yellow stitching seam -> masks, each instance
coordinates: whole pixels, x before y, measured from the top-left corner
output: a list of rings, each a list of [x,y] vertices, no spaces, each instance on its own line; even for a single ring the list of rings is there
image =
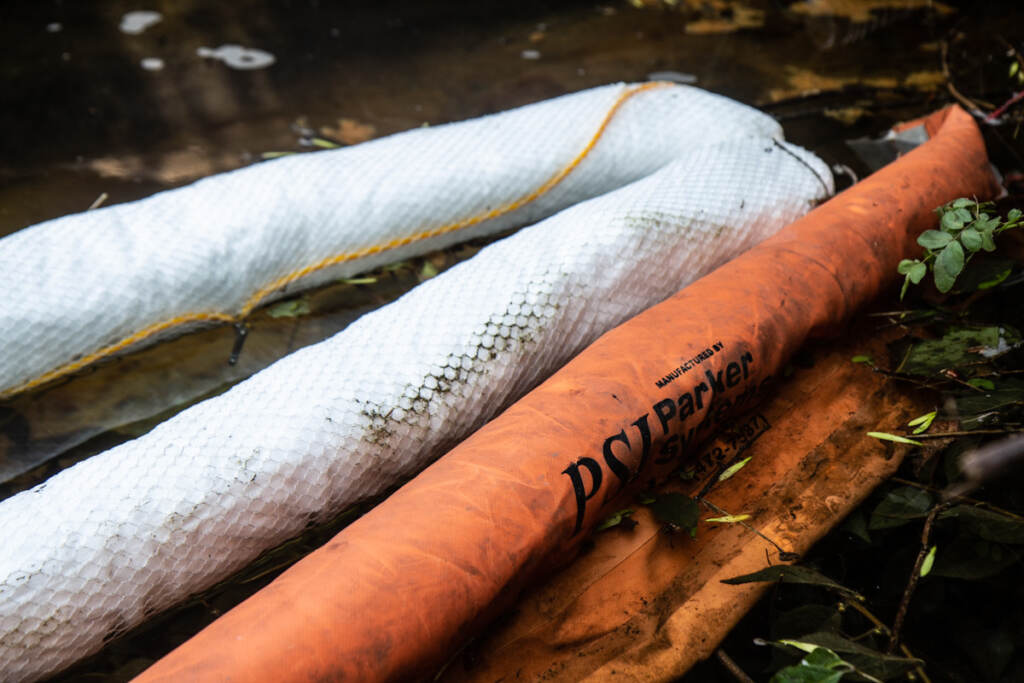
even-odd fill
[[[328,267],[466,228],[511,212],[538,198],[556,186],[577,167],[592,150],[621,106],[635,94],[651,89],[672,86],[667,82],[650,82],[624,91],[609,109],[595,133],[576,157],[535,190],[509,203],[480,215],[356,251],[338,254],[292,272],[259,289],[243,305],[239,314],[235,316],[219,313],[191,313],[152,325],[121,340],[5,391],[0,391],[1,400],[74,372],[160,332],[175,326],[192,322],[208,321],[237,322],[243,319],[270,293],[310,274]]]
[[[661,82],[652,82],[624,91],[608,111],[595,133],[582,150],[571,162],[535,190],[514,201],[480,215],[411,235],[395,239],[379,245],[375,245],[353,252],[343,253],[327,258],[281,277],[259,290],[246,301],[241,310],[242,318],[246,315],[268,294],[310,274],[328,267],[452,232],[460,230],[511,212],[536,199],[553,188],[575,169],[590,152],[603,134],[614,115],[626,100],[640,92],[657,87],[664,87],[672,84]]]
[[[232,315],[218,313],[193,313],[183,315],[149,326],[118,341],[23,383],[0,393],[0,399],[6,398],[54,380],[83,368],[103,358],[117,353],[149,337],[176,326],[194,322],[215,321],[231,323],[237,319]]]

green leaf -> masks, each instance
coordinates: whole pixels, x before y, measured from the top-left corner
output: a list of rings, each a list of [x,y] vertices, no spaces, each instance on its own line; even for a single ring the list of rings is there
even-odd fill
[[[857,508],[846,518],[842,524],[842,528],[851,534],[867,543],[871,543],[872,540],[867,527],[867,521],[862,508]]]
[[[656,518],[660,521],[690,532],[693,537],[695,534],[700,511],[697,501],[681,493],[668,493],[659,496],[649,507]]]
[[[285,318],[298,317],[309,314],[311,311],[308,300],[304,298],[297,298],[276,303],[267,308],[267,313],[273,318]]]
[[[973,223],[973,227],[981,233],[986,234],[993,234],[1000,225],[1002,221],[997,217],[990,217],[986,214],[983,214]]]
[[[883,500],[873,509],[869,522],[869,529],[873,530],[898,527],[917,519],[925,518],[932,505],[932,497],[928,492],[912,487],[899,487],[889,492]]]
[[[772,638],[797,638],[803,634],[821,631],[834,632],[841,632],[843,621],[843,615],[841,611],[836,605],[836,601],[826,598],[822,599],[829,600],[830,604],[803,604],[794,608],[779,612],[774,616],[771,625]]]
[[[958,505],[942,513],[940,519],[957,519],[960,529],[984,540],[1011,545],[1024,545],[1024,520],[972,505]]]
[[[730,466],[720,474],[717,481],[719,482],[723,482],[735,475],[738,472],[751,460],[752,456],[749,456]]]
[[[736,585],[759,582],[778,582],[791,584],[816,585],[833,591],[845,597],[860,601],[864,598],[854,591],[808,567],[802,566],[776,565],[753,573],[722,580],[721,582],[730,585]]]
[[[898,435],[881,432],[868,432],[867,436],[883,440],[904,444],[919,446],[923,445],[921,442]]]
[[[1014,208],[1010,209],[1007,215],[1007,222],[1015,222],[1019,220],[1024,214],[1020,209]]]
[[[907,275],[911,269],[915,265],[922,262],[916,259],[904,259],[899,262],[897,269],[897,273]]]
[[[947,233],[953,233],[959,230],[963,227],[964,221],[958,217],[955,211],[945,212],[940,221],[940,227]],[[920,237],[917,243],[927,248],[933,248],[921,242]],[[938,231],[929,230],[925,234]]]
[[[838,683],[844,675],[844,671],[835,671],[827,668],[808,665],[802,661],[798,664],[785,667],[774,674],[769,683]]]
[[[957,277],[964,267],[964,252],[959,242],[952,241],[938,253],[934,266],[934,278],[937,289],[943,293],[949,292],[952,288]]]
[[[1021,561],[1021,554],[1010,547],[1001,544],[980,539],[972,535],[961,534],[951,542],[944,543],[943,554],[937,557],[931,573],[936,576],[969,580],[985,580],[997,575]]]
[[[429,261],[425,261],[422,266],[419,275],[419,279],[423,281],[434,277],[439,273],[435,265]]]
[[[624,509],[616,512],[606,518],[596,526],[595,531],[601,531],[621,525],[636,511],[629,509]],[[635,522],[632,523],[635,527]]]
[[[913,434],[919,434],[925,432],[931,425],[937,415],[937,411],[931,411],[908,422],[907,426],[911,427],[915,427]]]
[[[853,671],[854,667],[843,660],[831,650],[795,640],[780,640],[777,644],[793,647],[807,653],[798,664],[786,667],[776,672],[770,680],[770,683],[838,683],[845,673]]]
[[[927,230],[917,238],[917,243],[921,246],[933,250],[941,249],[950,243],[954,238],[946,232],[942,232],[934,230]],[[951,214],[946,214],[943,219],[944,224]]]
[[[355,285],[373,284],[378,281],[378,277],[368,276],[360,277],[348,278],[342,279],[341,282],[346,284]]]
[[[959,198],[948,204],[951,208],[955,209],[971,207],[977,203],[971,199],[967,198]]]
[[[927,267],[925,263],[915,259],[905,259],[900,262],[897,269],[898,273],[906,275],[908,280],[916,284],[921,281],[927,272]],[[944,233],[938,233],[936,234],[944,235]]]
[[[996,247],[994,240],[990,232],[982,233],[982,247],[985,251],[990,252],[995,251]]]
[[[967,384],[981,389],[990,391],[995,389],[995,384],[991,380],[984,378],[974,378],[967,381]]]
[[[957,286],[960,291],[984,290],[996,286],[1006,279],[1012,272],[1014,264],[1012,260],[998,257],[990,257],[969,262],[964,271],[958,279]]]
[[[956,398],[956,408],[960,416],[961,423],[964,429],[976,429],[986,424],[977,420],[979,416],[1007,410],[1013,410],[1020,406],[1024,406],[1024,379],[1012,377],[1002,377],[998,386],[993,390],[988,390],[984,393],[972,391]]]
[[[981,233],[971,227],[967,227],[960,235],[959,238],[964,248],[971,252],[977,252],[983,247],[983,238]]]
[[[791,639],[780,639],[778,643],[799,649],[807,653],[811,653],[818,649],[818,646]]]
[[[870,356],[866,355],[857,355],[850,358],[851,362],[856,363],[861,363],[871,365],[873,365],[873,360]]]
[[[1009,68],[1009,77],[1014,77],[1018,72],[1020,66],[1018,61],[1014,60],[1011,64]]]
[[[736,515],[730,515],[719,517],[707,518],[703,521],[708,522],[731,524],[745,521],[751,518],[751,514],[740,514]]]
[[[920,569],[920,576],[923,577],[927,576],[930,572],[934,563],[936,554],[937,546],[932,546],[929,550],[922,563]]]
[[[800,636],[799,641],[831,650],[856,669],[857,673],[862,676],[885,680],[893,679],[921,664],[921,660],[887,655],[835,634],[823,632]]]
[[[339,145],[331,141],[318,137],[313,137],[310,141],[314,146],[325,149],[337,149]]]

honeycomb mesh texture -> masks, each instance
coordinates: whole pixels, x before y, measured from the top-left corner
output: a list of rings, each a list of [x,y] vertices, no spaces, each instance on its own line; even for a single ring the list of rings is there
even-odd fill
[[[344,149],[285,157],[207,179],[145,199],[48,221],[0,239],[0,398],[32,387],[114,353],[200,322],[237,320],[261,302],[463,240],[533,222],[573,204],[645,177],[696,145],[748,134],[779,135],[778,123],[754,109],[692,87],[665,84],[613,85],[592,89],[478,119],[410,131]]]
[[[6,534],[0,564],[0,659],[4,680],[26,680],[53,672],[100,648],[106,640],[241,568],[260,553],[355,502],[378,493],[414,474],[557,369],[600,335],[793,221],[831,191],[829,169],[809,152],[772,139],[757,136],[691,147],[659,172],[606,195],[576,205],[493,245],[378,311],[365,316],[334,337],[285,358],[222,395],[188,409],[142,436],[73,467],[0,504],[0,526]]]

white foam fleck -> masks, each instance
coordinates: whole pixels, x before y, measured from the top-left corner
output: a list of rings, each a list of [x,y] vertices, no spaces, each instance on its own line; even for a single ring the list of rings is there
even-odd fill
[[[143,69],[149,71],[159,71],[163,69],[165,65],[164,61],[160,58],[156,57],[146,57],[141,60],[140,64]]]
[[[999,337],[996,347],[987,347],[980,350],[979,354],[986,358],[993,358],[1002,355],[1011,350],[1015,347],[1008,343],[1007,339],[1004,336],[1005,331],[1003,328],[999,328]]]
[[[129,12],[123,15],[120,23],[119,28],[123,33],[134,35],[141,34],[148,28],[162,21],[163,17],[159,12],[147,10]]]
[[[233,44],[226,44],[217,48],[201,47],[197,49],[197,53],[200,57],[217,59],[223,62],[228,66],[235,69],[246,70],[265,68],[275,63],[276,59],[274,55],[266,51],[255,48],[249,48]]]

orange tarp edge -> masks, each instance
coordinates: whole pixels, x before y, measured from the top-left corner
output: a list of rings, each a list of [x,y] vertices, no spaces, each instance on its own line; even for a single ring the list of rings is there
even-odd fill
[[[627,481],[654,476],[674,466],[729,417],[756,404],[771,378],[811,333],[836,330],[847,317],[892,281],[897,262],[910,252],[914,237],[934,221],[933,207],[958,196],[990,197],[997,191],[979,133],[970,116],[954,106],[939,113],[945,120],[932,140],[833,199],[767,241],[596,341],[573,361],[340,534],[142,674],[138,680],[378,680],[413,677],[433,669],[519,593],[530,577],[573,555]]]

